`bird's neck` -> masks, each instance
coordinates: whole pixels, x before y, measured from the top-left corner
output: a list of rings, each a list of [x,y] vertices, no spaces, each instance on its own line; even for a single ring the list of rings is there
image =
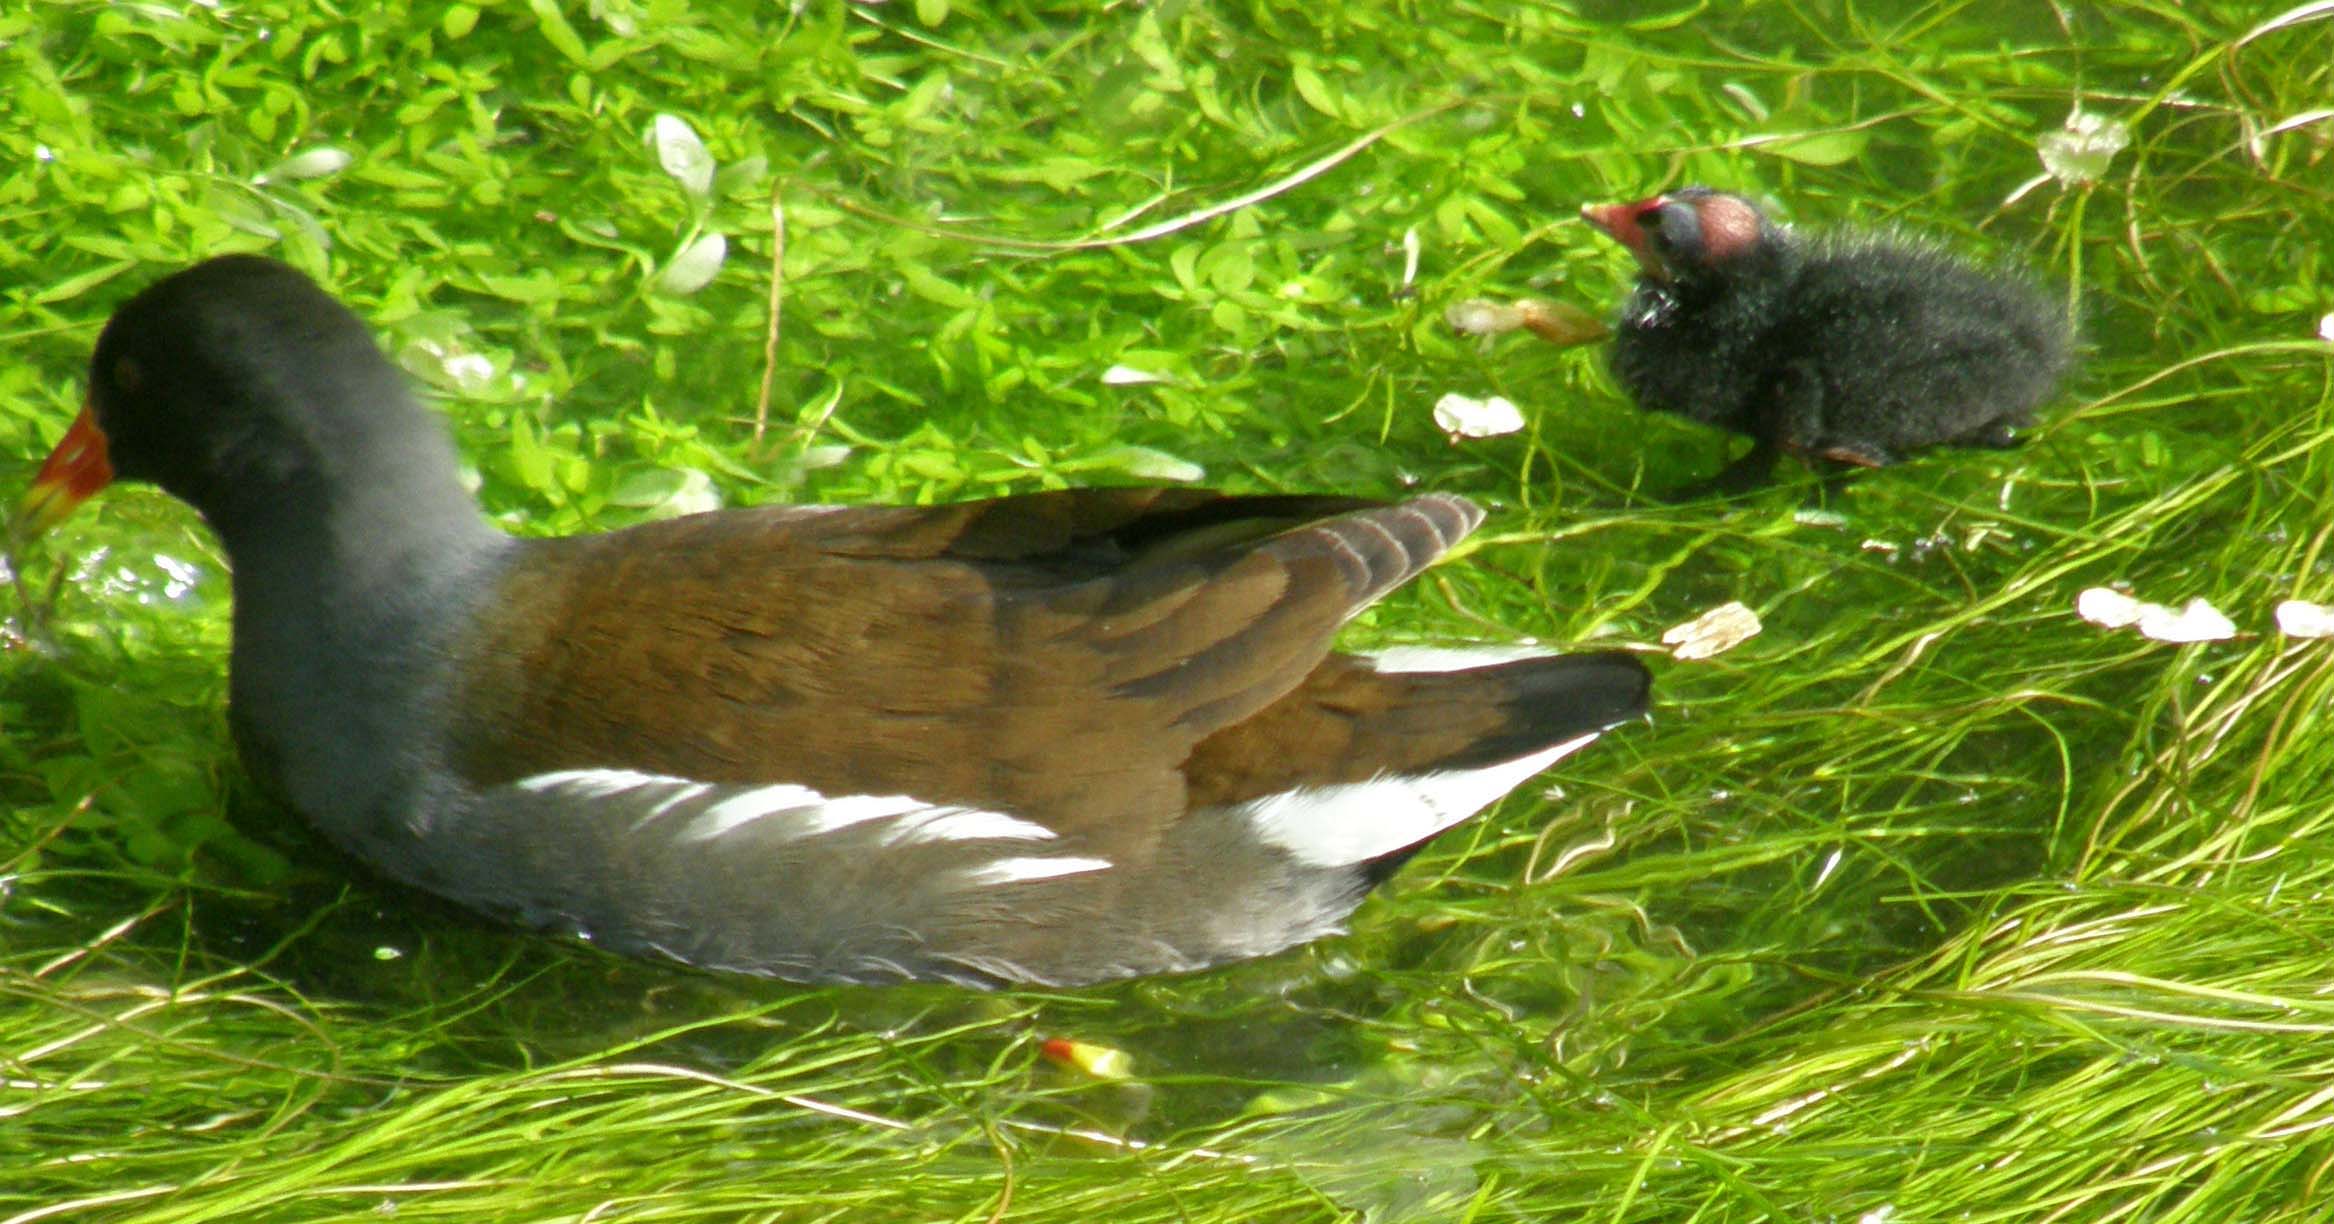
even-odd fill
[[[406,442],[386,461],[340,468],[332,479],[313,473],[207,511],[230,558],[235,604],[231,705],[239,741],[254,772],[298,809],[346,843],[412,804],[400,788],[412,762],[436,750],[421,734],[445,684],[439,677],[450,637],[460,631],[514,542],[487,522],[457,478],[450,448],[434,438],[418,453]]]
[[[1684,301],[1722,304],[1734,309],[1764,313],[1772,309],[1773,304],[1791,295],[1805,260],[1797,244],[1779,237],[1764,242],[1733,260],[1722,272],[1681,281],[1676,288]]]
[[[507,544],[509,538],[488,523],[449,465],[443,472],[400,468],[376,471],[359,481],[302,480],[247,499],[230,513],[209,514],[233,568],[239,613],[282,609],[314,622],[330,621],[339,613],[362,620],[419,599],[425,602],[475,562]]]

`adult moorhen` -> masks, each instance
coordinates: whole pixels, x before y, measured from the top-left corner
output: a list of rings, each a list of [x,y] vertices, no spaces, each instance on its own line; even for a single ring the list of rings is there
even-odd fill
[[[2010,271],[1984,268],[1920,242],[1895,235],[1840,231],[1804,236],[1773,223],[1757,205],[1739,195],[1692,186],[1633,203],[1583,207],[1583,217],[1631,252],[1643,274],[1621,310],[1609,352],[1612,373],[1640,406],[1723,427],[1754,438],[1753,450],[1710,484],[1736,492],[1766,480],[1782,450],[1862,467],[1885,466],[1912,452],[1940,444],[2003,447],[2058,384],[2069,366],[2071,337],[2064,313],[2030,281]]]
[[[938,507],[789,506],[715,512],[592,536],[515,540],[490,527],[458,480],[454,449],[357,318],[298,271],[262,258],[230,255],[162,280],[119,309],[97,343],[86,409],[40,472],[19,516],[38,530],[115,476],[150,481],[194,505],[217,532],[233,571],[230,721],[251,772],[344,849],[389,875],[474,907],[695,966],[805,980],[1081,983],[1259,956],[1330,932],[1402,857],[1612,726],[1646,710],[1647,672],[1625,654],[1332,654],[1339,624],[1426,566],[1480,521],[1474,504],[1443,494],[1386,506],[1348,497],[1237,497],[1181,488],[1052,492]]]

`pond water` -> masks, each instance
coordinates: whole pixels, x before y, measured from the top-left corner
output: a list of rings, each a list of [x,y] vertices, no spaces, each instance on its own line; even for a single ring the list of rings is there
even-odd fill
[[[122,488],[13,565],[21,598],[0,689],[0,1080],[0,1167],[35,1171],[0,1197],[15,1218],[127,1191],[119,1219],[430,1211],[471,1218],[981,1218],[1006,1193],[1016,1218],[2018,1218],[2307,1218],[2322,1157],[2324,977],[2328,654],[2272,623],[2279,599],[2334,600],[2329,462],[2327,13],[2230,5],[1683,4],[666,5],[389,5],[346,16],[292,6],[53,6],[0,20],[15,72],[0,197],[15,201],[0,418],[28,468],[75,410],[94,328],[130,289],[212,250],[267,249],[327,275],[443,405],[491,513],[526,535],[603,529],[705,503],[927,501],[1188,476],[1235,489],[1466,493],[1494,509],[1479,544],[1354,623],[1356,644],[1527,639],[1638,649],[1656,659],[1658,708],[1424,853],[1357,914],[1350,937],[1206,975],[1059,994],[803,988],[641,966],[479,921],[358,872],[250,790],[226,733],[224,564],[198,520],[155,492]],[[1942,452],[1830,487],[1795,464],[1748,497],[1676,505],[1657,495],[1716,467],[1727,438],[1631,407],[1594,349],[1453,334],[1443,313],[1472,296],[1613,309],[1636,273],[1577,209],[1691,183],[1748,192],[1800,227],[1894,228],[2043,278],[2080,321],[2082,366],[2017,450]],[[2204,596],[2237,625],[2234,639],[2181,647],[2081,620],[2078,593],[2108,585],[2169,605]],[[1711,661],[1660,661],[1662,631],[1730,600],[1757,611],[1761,634]],[[2130,142],[2067,183],[2037,153],[2079,113],[2127,126]],[[1512,400],[1522,431],[1451,441],[1431,412],[1446,393]],[[1100,1080],[1039,1053],[1055,1037],[1127,1053],[1133,1077]],[[2188,1186],[2196,1214],[2136,1207]]]

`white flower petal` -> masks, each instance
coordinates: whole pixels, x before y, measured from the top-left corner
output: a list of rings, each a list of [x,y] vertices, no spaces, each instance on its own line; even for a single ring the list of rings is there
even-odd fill
[[[1680,660],[1694,660],[1708,658],[1729,650],[1761,632],[1762,624],[1754,611],[1738,600],[1714,608],[1691,621],[1673,627],[1662,635],[1662,643],[1673,647],[1673,657]]]
[[[2275,610],[2275,617],[2281,633],[2294,638],[2319,638],[2334,637],[2334,607],[2300,600],[2287,600],[2278,604]]]
[[[1495,437],[1520,431],[1525,425],[1523,415],[1511,401],[1499,396],[1480,400],[1450,392],[1439,398],[1432,411],[1436,425],[1453,439]]]
[[[2169,643],[2187,643],[2224,640],[2236,636],[2236,625],[2202,598],[2191,598],[2177,613],[2154,603],[2143,606],[2138,625],[2141,634],[2153,640]]]
[[[2103,177],[2114,156],[2130,143],[2130,128],[2119,119],[2078,109],[2071,113],[2062,129],[2042,135],[2037,141],[2037,152],[2046,170],[2063,185],[2073,186],[2094,182]]]
[[[692,195],[702,198],[710,194],[716,163],[706,146],[686,121],[669,114],[657,114],[653,120],[648,139],[657,156],[660,166]]]
[[[2112,629],[2128,627],[2139,622],[2143,605],[2130,595],[2105,587],[2093,587],[2080,592],[2076,602],[2076,611],[2081,618],[2091,623]]]
[[[688,296],[702,289],[714,279],[726,259],[726,238],[718,232],[704,234],[677,253],[656,278],[655,286],[659,291],[672,296]]]

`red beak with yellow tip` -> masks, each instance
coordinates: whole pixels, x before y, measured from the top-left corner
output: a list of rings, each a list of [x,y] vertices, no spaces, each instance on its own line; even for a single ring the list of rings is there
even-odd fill
[[[111,482],[114,474],[108,456],[106,437],[96,424],[93,413],[85,407],[49,456],[18,503],[11,518],[11,531],[20,540],[40,535],[71,514],[84,501]]]

